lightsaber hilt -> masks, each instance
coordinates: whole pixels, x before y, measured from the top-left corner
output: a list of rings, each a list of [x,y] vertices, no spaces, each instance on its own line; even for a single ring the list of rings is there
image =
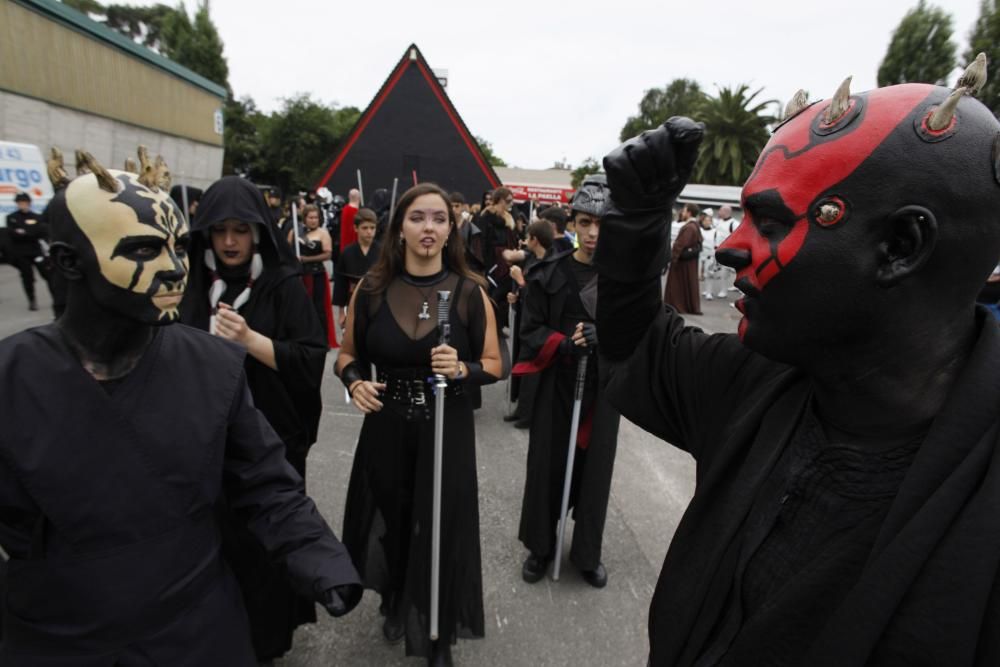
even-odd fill
[[[440,563],[441,517],[442,475],[444,422],[447,379],[443,374],[434,374],[435,396],[435,413],[434,438],[432,516],[430,620],[430,638],[433,642],[439,639]],[[449,317],[451,292],[447,290],[438,290],[437,317],[439,340],[439,345],[448,345],[450,338],[450,326]]]
[[[296,259],[301,259],[300,239],[298,223],[297,206],[294,200],[291,205],[291,209],[293,229],[295,250]]]
[[[578,358],[574,394],[573,412],[571,418],[571,428],[568,446],[562,498],[559,521],[557,526],[556,545],[556,551],[552,577],[554,581],[559,581],[561,562],[566,526],[568,519],[568,508],[572,477],[575,460],[584,386],[585,382],[588,359],[588,355],[583,355]]]

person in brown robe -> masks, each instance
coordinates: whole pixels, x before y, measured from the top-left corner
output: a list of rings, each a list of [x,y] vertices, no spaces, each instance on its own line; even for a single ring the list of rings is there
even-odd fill
[[[698,260],[702,247],[702,236],[696,221],[699,213],[698,205],[687,203],[681,210],[680,219],[687,221],[678,234],[671,247],[671,260],[663,300],[681,314],[701,314],[698,278]]]

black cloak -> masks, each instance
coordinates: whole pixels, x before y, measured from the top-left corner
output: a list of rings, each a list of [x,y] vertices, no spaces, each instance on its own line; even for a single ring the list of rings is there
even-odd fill
[[[237,176],[222,178],[206,190],[192,225],[190,280],[181,309],[181,321],[207,331],[211,309],[208,295],[212,277],[202,258],[211,245],[207,232],[213,224],[232,219],[256,225],[259,232],[258,248],[265,268],[253,285],[250,298],[240,310],[250,328],[273,340],[277,370],[273,370],[249,355],[245,356],[245,371],[253,400],[286,445],[286,459],[304,479],[306,475],[306,456],[316,439],[322,410],[321,385],[327,348],[325,334],[299,276],[301,270],[288,245],[277,238],[278,233],[259,189]],[[247,608],[256,654],[261,661],[279,656],[290,650],[294,628],[316,620],[313,601],[294,594],[283,568],[271,566],[265,553],[259,548],[251,535],[234,521],[225,521],[223,550],[237,576]],[[221,300],[227,303],[246,286],[247,272],[233,277],[231,287]]]
[[[520,329],[521,347],[518,363],[513,372],[518,375],[540,374],[531,424],[525,485],[518,538],[533,553],[542,557],[554,557],[557,522],[559,518],[570,431],[576,371],[576,355],[561,353],[561,342],[572,334],[576,323],[568,323],[566,314],[585,312],[579,287],[570,267],[572,251],[548,255],[529,269],[527,279],[530,295],[523,305]],[[598,360],[596,355],[590,355],[581,413],[570,501],[574,518],[573,543],[569,558],[581,571],[594,570],[600,563],[604,527],[615,458],[620,417],[604,397],[598,382]]]
[[[641,261],[666,244],[656,242],[663,228],[662,217],[652,213],[647,219],[604,220],[597,260],[601,269],[597,321],[605,364],[602,373],[609,399],[633,423],[690,453],[697,461],[697,488],[667,551],[649,616],[650,666],[705,664],[706,655],[719,650],[709,664],[786,664],[819,666],[890,665],[1000,665],[1000,533],[997,529],[1000,492],[1000,327],[981,307],[975,312],[978,334],[972,353],[924,438],[889,507],[870,552],[853,579],[835,578],[824,596],[813,595],[818,568],[806,566],[786,580],[765,609],[745,622],[746,631],[724,647],[717,643],[735,583],[740,581],[740,552],[754,518],[755,501],[762,496],[812,399],[811,381],[802,371],[770,360],[745,348],[736,335],[707,335],[660,303],[658,269]],[[792,638],[798,651],[775,658],[774,645],[788,644]]]

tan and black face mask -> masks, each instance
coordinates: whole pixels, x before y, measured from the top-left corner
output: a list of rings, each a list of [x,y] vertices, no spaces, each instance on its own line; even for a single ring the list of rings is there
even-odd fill
[[[65,192],[66,208],[80,234],[89,244],[93,252],[93,262],[83,248],[78,248],[89,288],[99,303],[140,321],[152,324],[166,324],[179,319],[178,307],[183,296],[188,270],[187,242],[188,227],[182,214],[164,188],[152,188],[142,183],[136,174],[108,169],[105,173],[117,182],[117,192],[112,192],[101,186],[95,174],[87,174],[72,180]]]

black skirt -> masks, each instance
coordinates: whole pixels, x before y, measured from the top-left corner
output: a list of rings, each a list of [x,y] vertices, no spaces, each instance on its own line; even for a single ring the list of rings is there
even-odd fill
[[[407,655],[427,656],[430,650],[429,631],[434,436],[433,421],[433,399],[416,414],[386,398],[382,411],[365,416],[355,456],[345,509],[343,539],[366,587],[378,591],[385,599],[396,598],[398,614],[405,622]],[[439,632],[441,640],[453,643],[459,638],[483,638],[484,624],[474,422],[468,395],[462,394],[446,398],[442,477]]]

